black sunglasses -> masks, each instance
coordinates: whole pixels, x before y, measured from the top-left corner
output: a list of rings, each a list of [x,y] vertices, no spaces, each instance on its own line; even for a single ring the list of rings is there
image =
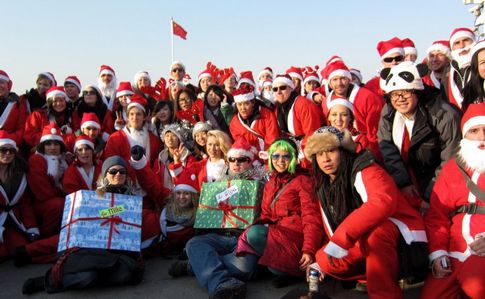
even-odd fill
[[[127,173],[127,170],[123,168],[119,169],[110,169],[106,172],[109,173],[111,175],[115,175],[119,173],[119,174],[124,175],[128,174]]]
[[[83,95],[97,95],[97,92],[93,90],[89,91],[83,91]]]
[[[403,61],[404,57],[400,55],[400,56],[391,57],[387,57],[383,59],[384,62],[389,63],[393,62],[394,61],[399,62]]]
[[[272,88],[273,92],[276,92],[280,90],[283,91],[287,89],[287,86],[286,85],[282,85],[284,86],[274,87]]]
[[[3,154],[16,154],[16,152],[17,152],[15,148],[0,148],[0,153]]]
[[[229,156],[228,161],[233,163],[235,162],[242,163],[246,162],[250,162],[250,159],[247,157],[240,157],[236,158],[232,157],[230,157]]]
[[[175,68],[170,71],[174,72],[182,72],[185,70],[182,68]]]

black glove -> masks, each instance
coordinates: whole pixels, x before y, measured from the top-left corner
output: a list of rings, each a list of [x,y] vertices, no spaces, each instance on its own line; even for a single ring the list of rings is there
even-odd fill
[[[131,156],[134,161],[138,161],[142,159],[145,153],[145,151],[143,147],[139,145],[136,145],[131,148]]]

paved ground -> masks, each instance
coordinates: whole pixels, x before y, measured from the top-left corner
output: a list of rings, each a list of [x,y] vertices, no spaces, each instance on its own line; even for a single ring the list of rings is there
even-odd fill
[[[29,296],[22,295],[21,290],[23,282],[28,278],[42,275],[48,269],[49,265],[32,265],[16,269],[10,261],[0,264],[0,298],[6,299],[23,298],[112,298],[120,299],[129,298],[186,298],[197,299],[208,298],[206,291],[199,285],[194,277],[187,277],[176,279],[172,279],[167,273],[167,269],[173,260],[168,260],[160,258],[155,258],[147,261],[144,281],[140,284],[135,286],[112,288],[101,288],[78,291],[72,291],[56,294],[39,293]],[[276,289],[271,286],[271,277],[267,277],[257,281],[248,283],[248,299],[273,298],[280,298],[290,290],[296,287],[306,287],[306,283],[302,282],[282,289]],[[359,299],[367,298],[366,295],[353,290],[346,290],[342,289],[341,285],[332,280],[326,280],[322,286],[329,295],[335,299],[345,299],[354,298]],[[415,299],[419,298],[419,289],[406,290],[404,294],[406,299]]]

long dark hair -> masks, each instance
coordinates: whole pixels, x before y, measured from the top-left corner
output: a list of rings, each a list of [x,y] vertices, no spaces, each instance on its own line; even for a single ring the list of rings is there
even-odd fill
[[[218,96],[220,97],[221,101],[221,103],[224,98],[224,91],[219,85],[213,84],[214,85],[210,85],[205,93],[204,98],[204,106],[208,105],[207,104],[207,100],[208,94],[212,91]]]
[[[316,155],[312,155],[312,164],[313,170],[312,174],[315,182],[314,188],[314,192],[318,197],[324,210],[328,211],[330,206],[333,207],[334,213],[330,216],[335,228],[355,209],[359,207],[359,201],[355,197],[353,190],[354,189],[352,179],[352,168],[356,155],[339,147],[340,157],[340,164],[337,171],[335,180],[331,181],[329,176],[322,171],[318,165]]]
[[[21,157],[17,155],[16,155],[12,162],[7,166],[6,173],[5,181],[8,182],[8,181],[12,181],[12,179],[16,177],[20,177],[28,172],[28,165],[26,161]]]
[[[469,105],[477,101],[482,102],[485,98],[484,83],[484,79],[479,76],[478,69],[478,54],[483,50],[475,52],[472,57],[470,67],[470,71],[471,71],[469,80],[466,84],[463,90],[463,94],[462,111],[466,111]]]
[[[106,114],[107,108],[106,104],[104,103],[102,99],[102,95],[100,94],[99,93],[97,89],[93,88],[93,90],[95,90],[97,98],[96,102],[94,107],[89,106],[85,103],[84,98],[84,96],[81,98],[77,107],[77,112],[80,120],[81,119],[82,119],[83,114],[86,112],[91,112],[95,113],[101,123],[103,123]]]

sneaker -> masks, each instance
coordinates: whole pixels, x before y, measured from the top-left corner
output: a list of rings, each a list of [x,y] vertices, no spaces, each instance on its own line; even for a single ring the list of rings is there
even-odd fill
[[[176,278],[188,275],[188,261],[177,261],[172,264],[171,265],[168,271],[168,274],[174,278]]]
[[[241,283],[229,284],[221,284],[216,290],[209,298],[210,299],[242,299],[246,298],[247,291],[247,287],[245,283],[243,282],[239,282]]]

